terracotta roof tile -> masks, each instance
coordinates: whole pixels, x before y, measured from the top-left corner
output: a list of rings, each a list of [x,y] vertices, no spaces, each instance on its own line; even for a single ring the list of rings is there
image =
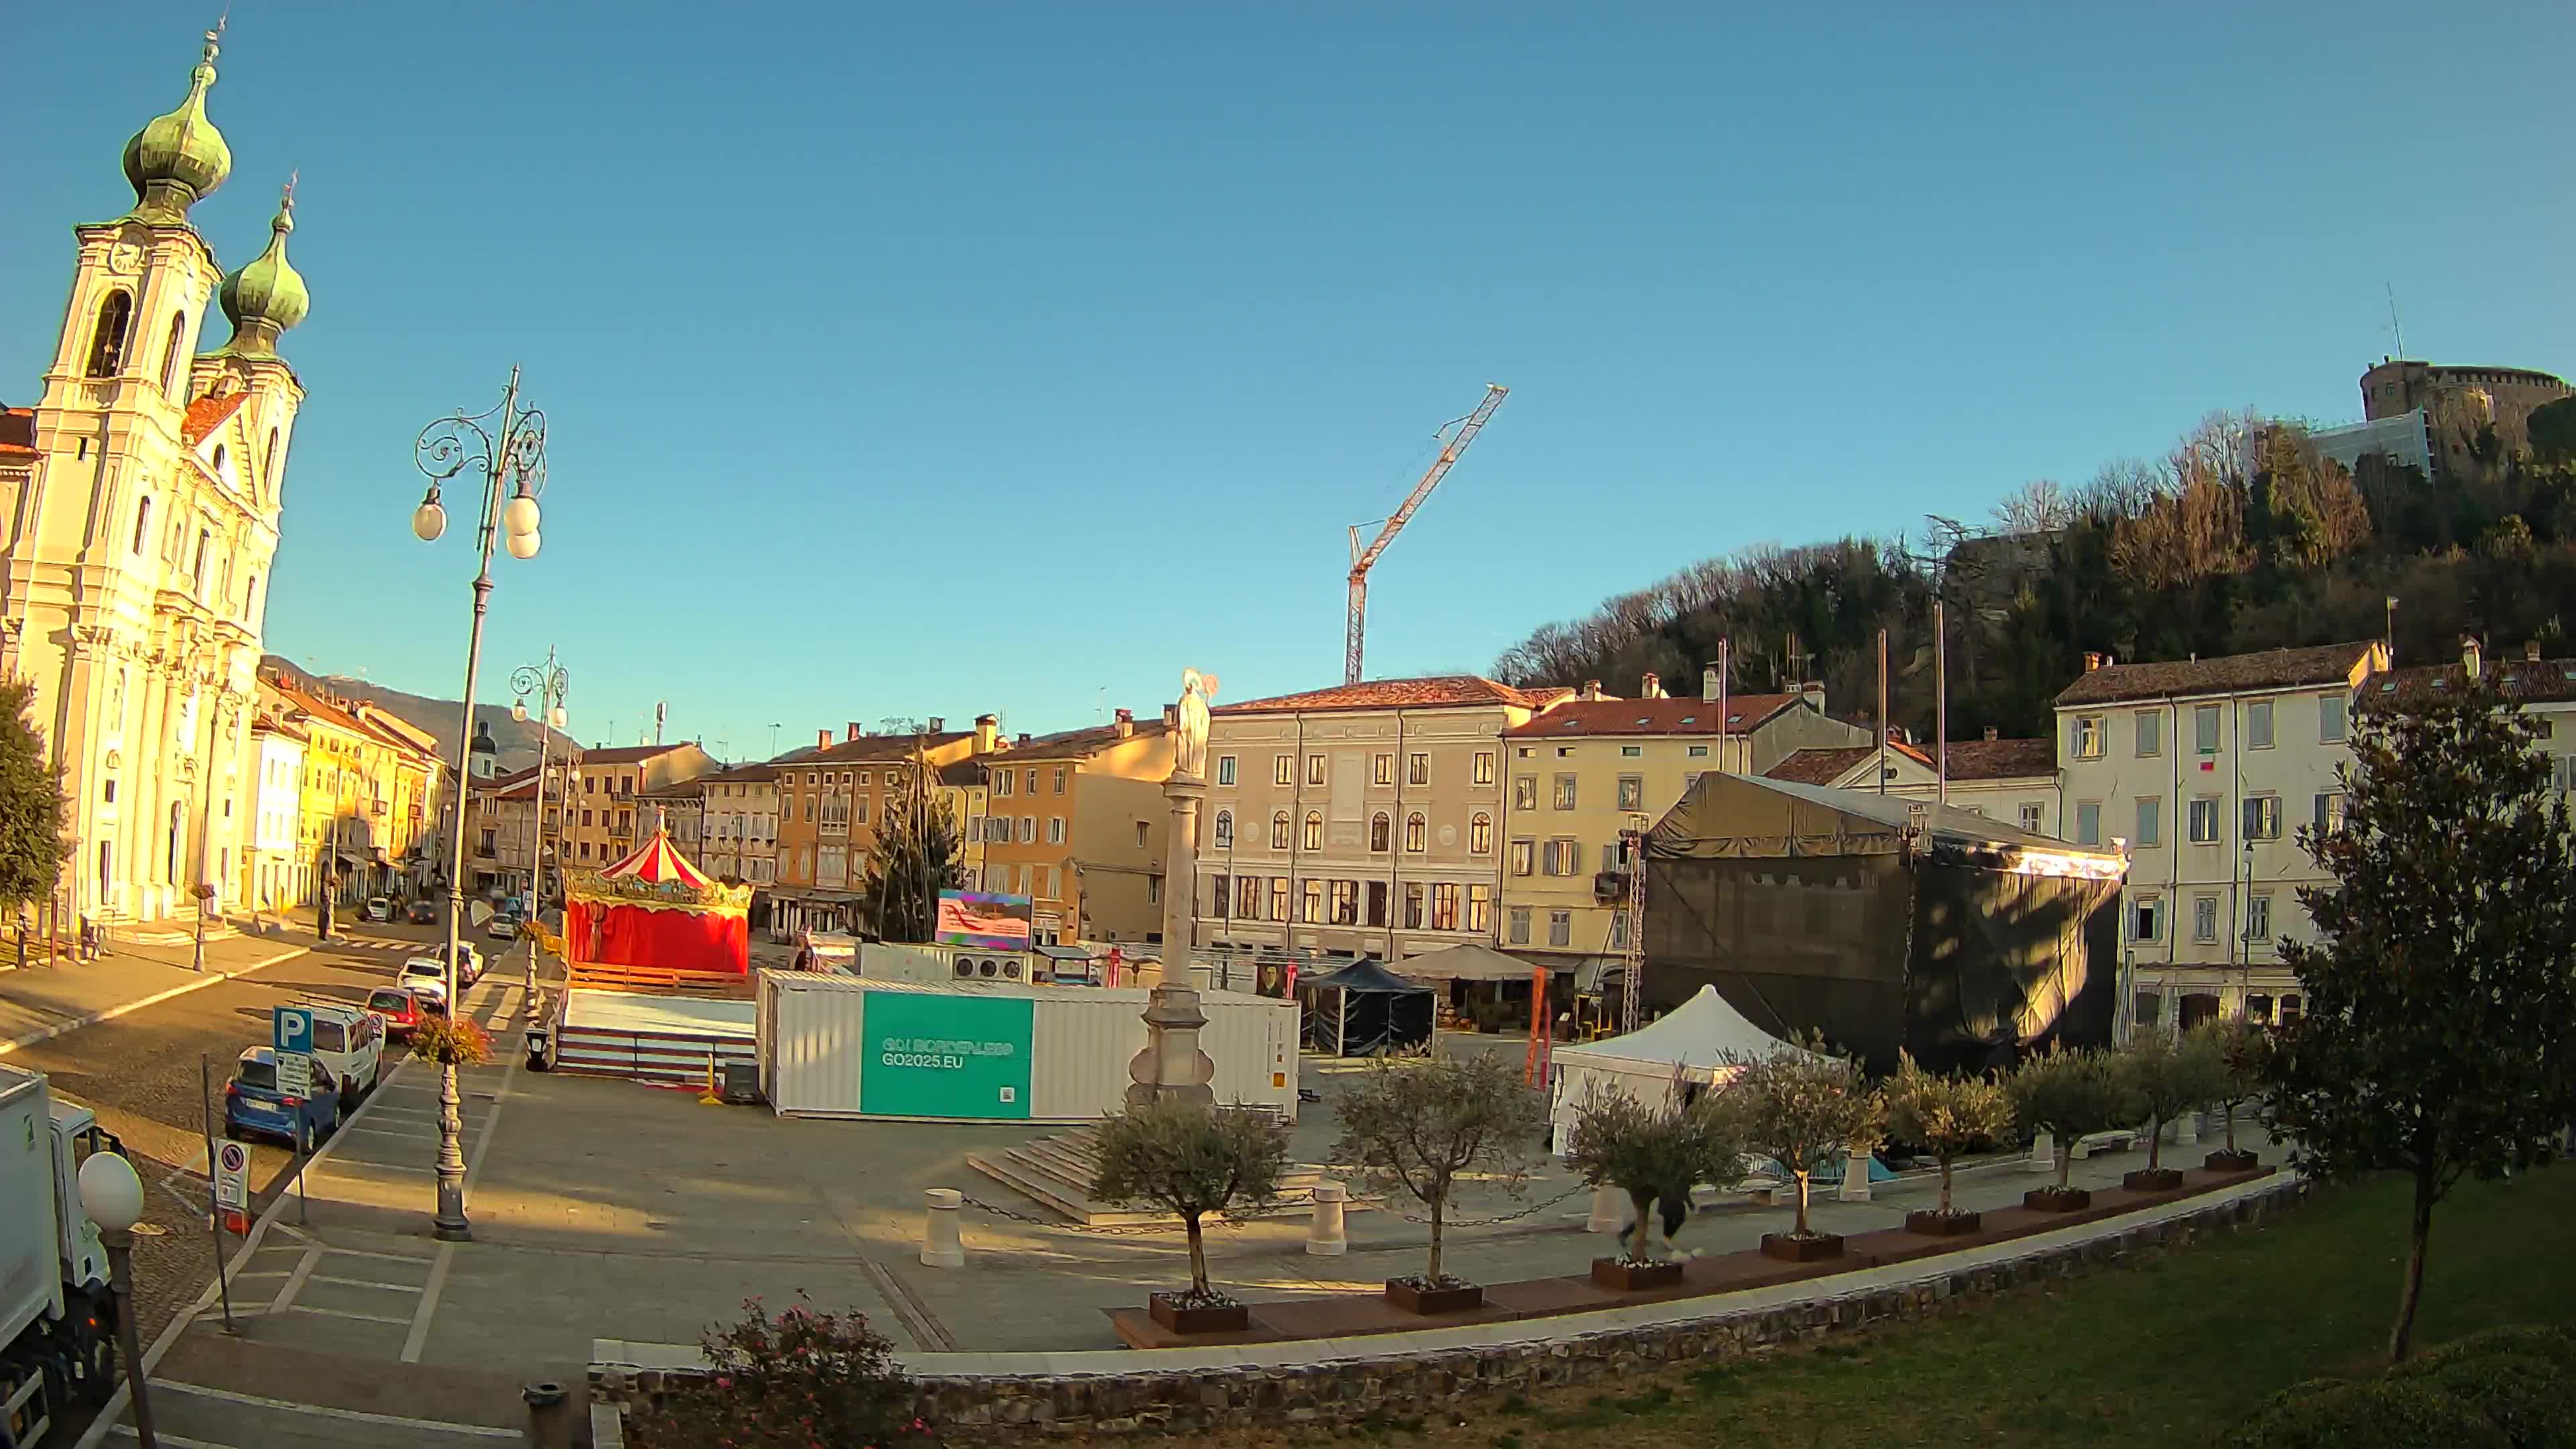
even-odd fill
[[[1446,675],[1370,681],[1223,705],[1211,713],[1227,715],[1403,708],[1466,707],[1497,704],[1539,709],[1570,692],[1551,687],[1525,691],[1476,675]]]
[[[33,409],[0,407],[0,458],[31,460],[38,456],[34,444]]]
[[[1952,740],[1948,746],[1948,777],[1954,781],[2016,778],[2051,775],[2056,771],[2055,740],[2039,739]],[[1932,749],[1919,746],[1916,752],[1928,759]]]
[[[778,766],[769,762],[753,762],[733,766],[700,778],[710,784],[771,782],[779,773]]]
[[[691,741],[679,741],[667,744],[626,747],[585,748],[580,752],[579,763],[586,765],[641,763],[687,746]]]
[[[235,414],[248,399],[248,392],[233,392],[222,396],[206,395],[193,400],[187,407],[183,421],[182,433],[184,445],[193,448]]]
[[[1763,773],[1769,778],[1806,784],[1829,785],[1866,758],[1876,753],[1876,745],[1855,747],[1803,748],[1791,753]]]
[[[1503,732],[1509,737],[1550,738],[1621,735],[1632,736],[1717,733],[1717,704],[1693,697],[1644,700],[1571,700],[1555,705],[1540,716]],[[1732,695],[1726,702],[1729,733],[1744,734],[1803,698],[1798,694]]]
[[[1116,734],[1114,725],[1103,725],[1035,737],[1025,742],[1012,745],[1007,752],[1010,763],[1052,760],[1080,760],[1087,759],[1130,738],[1152,738],[1162,736],[1168,727],[1159,719],[1134,721],[1131,735],[1123,737]]]
[[[854,740],[842,740],[827,748],[818,748],[808,753],[786,755],[772,763],[801,766],[894,760],[909,757],[924,741],[933,748],[971,737],[970,732],[949,731],[930,735],[866,735]]]
[[[2178,696],[2183,697],[2314,686],[2355,684],[2366,663],[2378,654],[2375,640],[2289,649],[2282,649],[2190,661],[2108,665],[2084,673],[2057,696],[2054,704],[2064,707]]]
[[[2576,659],[2529,660],[2522,658],[2489,658],[2484,661],[2482,672],[2497,679],[2504,694],[2526,703],[2576,701]],[[2460,663],[2403,668],[2377,673],[2364,683],[2363,696],[2403,695],[2436,690],[2458,691],[2465,686],[2465,671]]]

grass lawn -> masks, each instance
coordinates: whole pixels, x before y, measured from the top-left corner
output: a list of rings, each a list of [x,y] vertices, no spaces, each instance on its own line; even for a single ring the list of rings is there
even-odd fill
[[[1334,1438],[1507,1449],[1547,1446],[1700,1449],[1722,1437],[1752,1435],[1793,1448],[1885,1449],[1940,1445],[2206,1445],[2230,1423],[2232,1413],[2306,1377],[2367,1372],[2383,1349],[2395,1307],[2404,1252],[2405,1184],[2387,1182],[2320,1193],[2278,1225],[2171,1253],[2148,1263],[1991,1299],[1940,1321],[1894,1327],[1751,1360],[1643,1377],[1611,1394],[1592,1387],[1470,1403],[1466,1422],[1370,1423],[1344,1429],[1239,1433],[1194,1442],[1245,1446],[1311,1444]],[[2576,1250],[2565,1237],[2576,1216],[2576,1167],[2557,1167],[2507,1185],[2466,1182],[2437,1210],[2416,1342],[2419,1348],[2495,1323],[2550,1322],[2576,1331]]]

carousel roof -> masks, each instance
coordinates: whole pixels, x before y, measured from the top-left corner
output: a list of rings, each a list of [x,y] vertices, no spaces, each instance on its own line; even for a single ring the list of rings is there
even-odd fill
[[[701,890],[714,884],[713,879],[687,860],[670,840],[665,829],[657,825],[651,837],[626,857],[601,868],[599,874],[604,881],[630,880],[658,886],[677,885]]]

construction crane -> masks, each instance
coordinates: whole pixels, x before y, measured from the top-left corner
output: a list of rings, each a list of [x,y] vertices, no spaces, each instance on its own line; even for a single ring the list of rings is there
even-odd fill
[[[1346,684],[1357,684],[1362,680],[1367,574],[1394,538],[1463,453],[1509,392],[1505,386],[1489,384],[1485,397],[1469,416],[1451,421],[1457,432],[1447,437],[1436,460],[1400,506],[1385,522],[1373,541],[1363,549],[1358,524],[1349,529],[1352,563],[1348,576],[1348,613],[1346,633]],[[1439,431],[1447,435],[1450,424]]]

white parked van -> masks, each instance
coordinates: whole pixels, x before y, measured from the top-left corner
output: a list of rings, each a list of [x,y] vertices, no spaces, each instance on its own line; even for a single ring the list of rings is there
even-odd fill
[[[384,1021],[373,1012],[346,1003],[306,1000],[295,1003],[313,1016],[313,1056],[317,1072],[328,1069],[338,1096],[340,1118],[345,1119],[375,1088],[380,1080]]]

